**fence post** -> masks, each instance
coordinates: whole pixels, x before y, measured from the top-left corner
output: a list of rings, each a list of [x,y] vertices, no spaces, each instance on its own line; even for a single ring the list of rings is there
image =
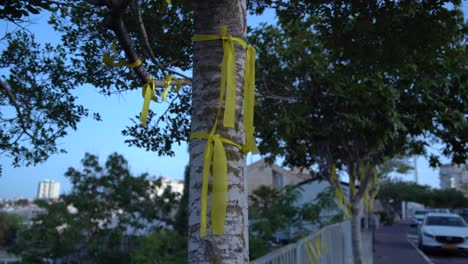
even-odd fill
[[[295,245],[296,253],[295,251],[296,255],[296,259],[295,263],[298,264],[302,263],[301,262],[301,245],[300,241],[302,240],[300,240],[296,242]]]

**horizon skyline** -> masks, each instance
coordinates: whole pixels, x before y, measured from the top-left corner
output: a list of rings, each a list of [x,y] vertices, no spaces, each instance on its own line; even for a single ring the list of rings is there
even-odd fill
[[[392,173],[389,175],[393,178],[400,179],[407,182],[414,182],[414,170],[410,170],[407,174]],[[16,196],[4,197],[0,192],[0,199],[19,199],[23,198],[26,199],[35,199],[37,195],[27,196],[21,196],[23,195]],[[160,177],[182,182],[184,181],[183,176],[181,179],[172,177],[168,175],[158,175],[160,176],[152,175],[148,175],[148,179],[155,178],[160,178]],[[63,183],[57,180],[53,180],[48,178],[38,179],[36,186],[37,188],[41,182],[46,181],[50,181],[58,183],[61,187]],[[440,189],[440,179],[438,176],[438,185],[435,186],[427,183],[423,183],[419,182],[416,184],[429,186],[435,189]],[[65,191],[60,188],[59,194],[64,195],[68,194],[71,190],[70,188]],[[254,161],[250,158],[246,158],[247,162],[247,166],[259,160],[260,158]],[[441,166],[450,165],[454,165],[451,163],[445,163]],[[341,180],[350,181],[346,176]],[[289,168],[281,166],[280,164],[276,164],[279,165],[287,170],[291,170]],[[418,169],[419,176],[421,176],[421,170]],[[70,182],[66,182],[68,186],[68,184],[71,186]],[[440,166],[437,170],[440,171]],[[137,175],[142,173],[136,173]],[[439,173],[436,174],[439,176]],[[67,180],[66,178],[63,179]],[[260,155],[255,155],[258,156]],[[1,176],[0,179],[1,181]]]

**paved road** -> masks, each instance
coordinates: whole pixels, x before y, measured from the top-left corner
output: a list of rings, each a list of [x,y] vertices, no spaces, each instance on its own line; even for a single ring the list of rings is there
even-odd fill
[[[430,252],[425,254],[428,258],[431,264],[468,264],[468,254],[464,253],[448,252]],[[407,235],[408,239],[413,245],[417,246],[417,229],[415,228],[408,228]]]
[[[408,242],[407,236],[407,232],[409,228],[408,224],[397,223],[392,226],[383,226],[376,231],[374,243],[374,263],[377,264],[429,264],[425,258]]]

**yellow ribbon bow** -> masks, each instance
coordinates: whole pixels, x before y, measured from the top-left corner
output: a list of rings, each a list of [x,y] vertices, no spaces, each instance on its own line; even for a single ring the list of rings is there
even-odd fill
[[[191,139],[205,139],[208,141],[205,148],[204,155],[202,189],[200,221],[201,229],[201,237],[206,236],[207,223],[206,219],[207,211],[207,207],[208,185],[211,166],[213,168],[212,172],[213,180],[212,178],[211,215],[212,233],[215,235],[220,235],[224,233],[224,228],[227,204],[227,159],[223,143],[229,144],[241,149],[243,147],[228,139],[223,138],[220,134],[213,134],[213,130],[211,134],[200,132],[196,132],[192,134]]]
[[[230,36],[226,36],[227,32],[227,26],[221,26],[221,36],[213,35],[195,34],[192,39],[194,41],[202,41],[223,40],[223,58],[221,68],[221,93],[225,94],[226,101],[223,121],[224,127],[234,128],[235,114],[236,84],[236,75],[235,52],[234,42],[246,48],[246,57],[243,89],[244,93],[244,115],[245,143],[244,152],[259,153],[255,142],[253,120],[254,122],[255,90],[255,70],[256,52],[254,48],[250,46],[243,40],[239,38]]]
[[[227,204],[227,159],[223,143],[235,146],[245,154],[249,152],[258,152],[255,142],[253,125],[255,97],[254,93],[255,77],[255,60],[256,56],[255,49],[247,44],[244,40],[236,37],[226,36],[227,29],[224,25],[221,29],[221,36],[196,34],[192,38],[193,41],[202,41],[223,40],[223,58],[221,66],[221,83],[220,96],[217,114],[214,125],[210,133],[196,132],[192,134],[191,139],[207,139],[204,155],[200,220],[200,226],[201,237],[206,236],[207,223],[206,219],[207,209],[208,185],[211,166],[213,169],[212,173],[213,179],[211,216],[212,232],[215,235],[220,235],[224,233],[224,228]],[[224,105],[224,112],[223,123],[224,127],[234,128],[235,118],[236,94],[236,77],[235,48],[234,43],[237,43],[246,48],[246,61],[244,83],[243,89],[244,95],[244,126],[246,138],[243,146],[223,137],[216,133],[217,126],[221,111],[222,106]],[[180,87],[179,82],[177,84],[177,91]]]

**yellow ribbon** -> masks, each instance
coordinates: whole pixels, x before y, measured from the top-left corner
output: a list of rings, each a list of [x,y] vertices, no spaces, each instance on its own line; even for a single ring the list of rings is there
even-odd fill
[[[175,79],[176,83],[175,87],[174,84],[171,88],[171,91],[177,93],[179,92],[180,88],[182,85],[184,81],[181,79]]]
[[[378,184],[378,176],[377,171],[375,167],[372,168],[373,178],[373,188],[377,188]],[[373,210],[375,198],[378,193],[378,191],[376,190],[374,190],[371,195],[369,206],[369,210],[371,211]]]
[[[352,197],[353,195],[353,198],[356,193],[355,180],[355,176],[352,172],[349,176],[350,180],[349,178],[349,183],[351,191]]]
[[[345,219],[349,218],[350,214],[349,213],[349,204],[345,197],[344,198],[343,192],[341,188],[341,184],[337,176],[336,169],[336,165],[332,163],[331,170],[331,176],[332,186],[334,187],[338,203],[344,206],[344,212],[343,219]]]
[[[305,252],[306,252],[310,263],[313,264],[314,262],[312,257],[310,253],[309,252],[308,248],[307,248],[306,244],[303,245]]]
[[[232,145],[240,149],[243,147],[228,139],[222,137],[220,134],[197,132],[192,134],[191,139],[205,139],[208,141],[205,148],[204,155],[202,190],[200,219],[201,233],[201,237],[206,236],[206,225],[208,186],[211,165],[213,168],[212,173],[213,177],[212,184],[212,194],[211,199],[212,203],[211,208],[211,215],[212,233],[215,235],[220,235],[224,233],[224,228],[227,204],[227,159],[223,143]]]
[[[140,116],[140,120],[141,124],[145,127],[147,127],[147,117],[149,110],[149,105],[151,100],[157,102],[157,98],[154,96],[155,88],[155,84],[151,76],[148,79],[147,84],[146,82],[143,86],[142,93],[144,100],[142,111]]]
[[[129,62],[123,59],[118,59],[117,61],[116,57],[112,56],[111,56],[109,52],[105,52],[103,55],[103,62],[110,66],[115,67],[126,66],[132,68],[134,68],[140,66],[142,63],[140,59],[137,59],[137,60],[133,62]],[[115,44],[112,44],[112,49],[114,53],[117,53]]]
[[[221,83],[220,96],[217,115],[212,129],[210,133],[196,132],[192,134],[191,139],[205,139],[208,141],[206,146],[204,155],[200,219],[200,226],[201,237],[206,236],[207,223],[206,218],[207,210],[208,188],[208,184],[211,166],[213,166],[211,222],[213,235],[220,235],[224,233],[224,228],[227,204],[227,159],[223,143],[235,146],[245,154],[249,152],[258,152],[253,135],[254,131],[253,123],[255,95],[254,94],[255,72],[255,49],[247,44],[244,40],[236,37],[226,36],[227,28],[223,25],[220,36],[212,35],[195,34],[192,39],[194,41],[202,41],[223,40],[223,58],[221,66]],[[224,112],[223,123],[224,127],[234,128],[236,99],[236,77],[235,48],[234,43],[238,43],[247,49],[246,56],[245,76],[244,83],[244,127],[246,136],[245,141],[245,145],[240,145],[216,133],[217,126],[221,111],[222,106],[224,105]],[[182,83],[178,82],[175,89],[178,91]]]
[[[245,148],[247,153],[251,152],[255,154],[259,153],[256,144],[254,136],[254,125],[253,127],[254,119],[255,95],[255,70],[256,50],[252,46],[248,46],[246,54],[246,62],[244,80],[244,118],[245,142]]]
[[[321,237],[319,234],[315,239],[315,245],[317,249],[318,256],[319,256],[320,258],[322,249],[321,245],[322,245]],[[325,243],[324,241],[323,245]]]
[[[225,92],[226,98],[223,123],[225,127],[234,128],[235,114],[236,86],[236,75],[235,52],[235,48],[234,43],[239,44],[248,50],[251,49],[244,40],[230,35],[226,37],[227,31],[227,26],[221,26],[221,36],[213,35],[195,34],[192,39],[194,41],[210,41],[219,39],[223,40],[223,58],[221,68],[221,90]],[[246,70],[253,71],[256,69],[246,65]],[[253,64],[255,64],[255,58],[253,58]],[[255,73],[248,73],[251,74],[255,77]],[[252,63],[248,64],[252,66]]]
[[[165,85],[162,95],[162,101],[160,102],[164,102],[167,96],[167,95],[169,88],[170,85],[172,81],[172,77],[171,75],[167,75],[165,79]]]
[[[367,184],[367,186],[364,192],[363,197],[363,201],[366,209],[367,208],[368,210],[369,206],[369,189],[371,188],[371,184]],[[365,174],[365,167],[363,163],[362,162],[360,163],[359,174],[360,186],[362,186],[364,182]]]
[[[359,179],[362,186],[362,184],[363,180],[364,182],[365,172],[365,167],[363,163],[361,162],[359,170],[360,177]]]
[[[320,259],[319,258],[319,257],[315,249],[314,250],[314,246],[313,246],[311,241],[309,241],[308,244],[310,249],[316,260]]]

